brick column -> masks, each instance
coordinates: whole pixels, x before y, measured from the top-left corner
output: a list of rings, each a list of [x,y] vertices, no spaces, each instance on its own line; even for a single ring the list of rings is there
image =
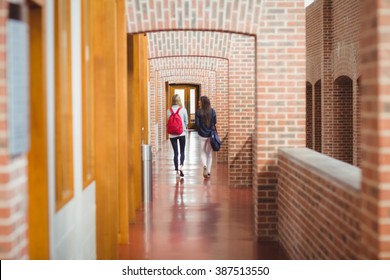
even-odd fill
[[[389,78],[390,68],[390,38],[389,34],[390,24],[390,2],[386,0],[362,0],[362,7],[361,66],[362,80],[362,147],[363,153],[361,166],[363,174],[362,191],[361,189],[362,213],[361,222],[362,238],[361,259],[390,259],[390,124],[390,82]]]
[[[278,174],[277,161],[278,147],[304,147],[306,140],[305,132],[306,106],[305,101],[306,97],[305,82],[306,63],[305,42],[305,16],[304,1],[263,0],[261,20],[258,28],[256,46],[257,50],[256,89],[256,131],[254,157],[254,188],[256,235],[262,240],[277,240],[277,178]]]
[[[353,165],[360,167],[361,163],[361,129],[362,125],[361,120],[361,81],[359,77],[358,79],[354,81],[353,104],[353,143],[354,141],[353,148]]]
[[[321,81],[317,81],[314,86],[314,148],[317,152],[321,152],[322,150],[322,96],[321,85]]]
[[[306,82],[306,147],[313,149],[314,147],[313,142],[313,134],[314,126],[313,124],[314,116],[313,107],[314,109],[313,87],[311,83],[310,82]]]
[[[332,53],[332,44],[333,40],[332,35],[332,16],[333,0],[323,0],[322,15],[323,38],[322,53],[322,85],[321,83],[322,94],[322,153],[333,157],[333,76]]]
[[[220,163],[226,163],[228,160],[228,149],[229,145],[228,124],[229,113],[228,108],[228,93],[229,95],[228,88],[229,90],[228,83],[229,70],[228,67],[228,60],[219,60],[217,70],[216,72],[217,78],[216,77],[217,83],[216,82],[217,90],[216,88],[217,96],[217,102],[212,106],[216,106],[217,112],[217,124],[219,135],[223,141],[223,144],[220,151],[217,154],[217,161]]]
[[[254,114],[255,86],[255,67],[254,56],[255,44],[253,36],[246,36],[234,34],[231,38],[232,42],[229,61],[229,94],[228,98],[229,114],[229,127],[228,125],[229,135],[228,160],[229,186],[234,187],[251,187],[253,178],[253,156],[252,152],[253,144],[252,139],[254,131],[254,126],[255,118]]]

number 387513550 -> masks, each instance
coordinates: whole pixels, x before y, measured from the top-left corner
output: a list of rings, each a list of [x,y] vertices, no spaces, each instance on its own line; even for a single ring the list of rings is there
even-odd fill
[[[267,267],[216,267],[215,274],[218,275],[268,275],[269,273],[269,268]]]

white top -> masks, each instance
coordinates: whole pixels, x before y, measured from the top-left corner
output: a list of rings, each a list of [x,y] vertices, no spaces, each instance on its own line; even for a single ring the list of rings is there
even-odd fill
[[[179,115],[181,118],[182,119],[183,131],[181,135],[175,135],[169,134],[169,138],[173,138],[183,136],[187,135],[186,134],[188,122],[188,116],[187,111],[183,106],[179,113]],[[177,105],[173,105],[172,108],[173,112],[175,113],[178,109],[181,106]],[[171,113],[169,109],[167,111],[167,114],[168,120],[171,114]]]

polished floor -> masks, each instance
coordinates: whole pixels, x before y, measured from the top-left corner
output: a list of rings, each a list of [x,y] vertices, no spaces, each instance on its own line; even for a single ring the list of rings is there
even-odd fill
[[[254,218],[251,189],[230,189],[227,185],[227,164],[219,164],[214,160],[211,177],[205,180],[202,175],[202,166],[200,158],[198,137],[196,132],[189,132],[187,138],[184,169],[185,178],[177,181],[173,165],[173,152],[169,141],[166,142],[154,160],[153,169],[153,200],[151,204],[138,211],[136,224],[130,224],[130,239],[129,244],[119,246],[119,259],[185,260],[198,259],[210,260],[239,259],[243,260],[264,259],[286,259],[277,243],[267,243],[255,241],[253,224]]]

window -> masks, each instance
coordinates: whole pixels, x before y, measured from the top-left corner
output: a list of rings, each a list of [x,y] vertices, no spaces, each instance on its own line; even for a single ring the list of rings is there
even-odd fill
[[[57,0],[55,3],[55,135],[56,193],[56,209],[58,210],[64,206],[73,196],[73,156],[72,117],[72,93],[71,70],[71,50],[70,5],[70,0]]]
[[[82,137],[83,141],[83,185],[85,189],[94,179],[94,148],[95,150],[94,141],[94,104],[92,88],[92,69],[90,35],[90,8],[89,10],[90,0],[83,0],[81,6],[82,4],[82,78],[82,113],[83,133]]]

